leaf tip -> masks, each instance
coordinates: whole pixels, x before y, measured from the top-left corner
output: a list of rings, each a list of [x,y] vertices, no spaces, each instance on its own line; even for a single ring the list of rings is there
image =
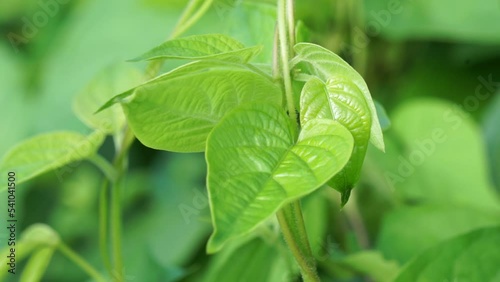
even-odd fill
[[[214,254],[222,249],[222,247],[224,243],[219,237],[215,231],[210,238],[207,244],[206,249],[207,254]]]

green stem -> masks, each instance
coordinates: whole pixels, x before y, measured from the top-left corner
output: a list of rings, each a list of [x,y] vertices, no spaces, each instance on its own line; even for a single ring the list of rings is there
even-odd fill
[[[81,257],[75,252],[69,248],[69,247],[62,243],[61,243],[59,244],[58,245],[58,250],[62,253],[69,259],[78,266],[92,278],[96,281],[99,282],[105,282],[107,281],[100,273]]]
[[[290,40],[287,35],[289,31],[287,28],[287,18],[288,10],[286,4],[287,0],[278,0],[278,30],[280,47],[281,67],[284,85],[285,92],[287,103],[289,115],[293,122],[298,125],[297,116],[295,109],[292,83],[290,75],[290,68],[289,64],[290,56]]]
[[[111,179],[112,183],[111,194],[110,223],[111,235],[112,238],[111,247],[114,262],[112,275],[115,281],[123,282],[123,260],[121,246],[122,242],[121,235],[122,225],[121,220],[122,216],[121,205],[121,192],[124,175],[127,169],[127,161],[128,151],[135,138],[131,130],[127,127],[124,135],[119,137],[116,143],[117,154],[113,163],[113,168],[115,172],[115,177]],[[172,32],[170,38],[176,38],[185,32],[203,16],[211,5],[214,0],[191,0],[181,16]],[[107,246],[107,222],[108,210],[107,206],[108,202],[107,192],[105,188],[101,191],[100,210],[100,233],[99,235],[101,247],[101,254],[105,262],[109,260]],[[150,79],[156,76],[160,69],[164,61],[162,60],[156,60],[149,63],[146,69],[146,79]],[[198,8],[200,1],[204,1],[200,7]],[[103,165],[98,160],[97,165]]]
[[[195,24],[201,17],[205,14],[212,4],[214,0],[191,0],[189,2],[168,39],[173,39],[179,37]],[[146,78],[150,79],[156,76],[160,69],[163,64],[164,60],[159,59],[153,61],[149,63],[146,69]],[[201,7],[197,8],[200,4],[202,1]]]
[[[199,9],[193,15],[189,15],[190,17],[186,20],[177,28],[176,28],[172,34],[172,38],[175,38],[179,36],[185,32],[190,28],[205,14],[212,4],[214,0],[204,0],[203,3]],[[193,2],[197,2],[196,0]]]
[[[305,282],[315,282],[320,281],[316,268],[316,262],[311,250],[308,240],[299,200],[283,207],[277,214],[278,220],[284,237],[299,266],[302,277]]]
[[[109,180],[105,179],[102,184],[100,193],[99,206],[99,246],[101,257],[106,268],[109,274],[112,275],[113,271],[111,261],[109,256],[108,241],[108,206]]]
[[[99,154],[95,154],[92,156],[87,158],[87,160],[94,164],[95,166],[99,168],[106,178],[110,180],[110,181],[114,181],[114,180],[116,176],[116,171],[114,167],[104,158],[100,155]]]
[[[127,170],[128,152],[130,147],[135,139],[133,134],[129,127],[127,127],[124,134],[119,147],[117,149],[117,154],[113,163],[114,166],[117,172],[117,176],[113,184],[111,191],[111,199],[110,222],[112,242],[111,247],[112,249],[114,265],[113,270],[113,274],[114,280],[119,282],[124,281],[123,270],[122,241],[122,223],[121,194],[124,176]]]
[[[283,207],[277,214],[278,219],[284,237],[299,266],[304,281],[309,282],[315,282],[320,281],[316,268],[316,262],[311,250],[303,218],[300,201],[296,201]],[[289,116],[298,129],[299,125],[295,106],[292,83],[290,72],[290,65],[289,61],[293,55],[294,33],[293,0],[278,0],[278,23],[279,53],[280,57],[279,64],[275,64],[274,71],[278,73],[280,69],[282,74]]]

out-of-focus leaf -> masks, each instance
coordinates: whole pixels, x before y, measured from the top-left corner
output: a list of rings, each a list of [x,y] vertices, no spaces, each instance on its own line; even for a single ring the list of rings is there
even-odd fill
[[[386,111],[382,104],[381,105],[378,101],[374,100],[374,102],[377,113],[379,120],[380,126],[381,124],[381,129],[384,131],[388,130],[391,126],[391,122],[389,117],[388,116]]]
[[[490,209],[499,210],[499,202],[488,180],[484,149],[477,125],[459,108],[452,104],[433,99],[418,99],[409,101],[401,105],[393,112],[392,121],[392,131],[399,139],[402,149],[393,148],[384,158],[391,160],[385,169],[384,176],[402,196],[404,200],[418,202],[447,203],[477,207],[486,210]]]
[[[255,281],[269,282],[276,281],[284,281],[288,272],[285,265],[279,263],[287,253],[279,250],[279,241],[272,245],[259,238],[254,238],[246,242],[237,244],[232,244],[219,253],[215,255],[209,264],[207,272],[204,276],[203,282],[234,281],[250,282]],[[272,280],[272,273],[277,266],[281,275],[280,280]]]
[[[309,195],[302,200],[304,217],[305,224],[313,255],[316,257],[322,256],[327,249],[326,235],[328,227],[329,219],[328,201],[323,190],[319,189],[318,191]]]
[[[82,160],[95,154],[105,138],[101,132],[95,132],[88,136],[85,136],[78,133],[70,132],[56,132],[40,135],[32,138],[25,141],[11,149],[4,157],[0,165],[0,173],[7,176],[7,172],[12,171],[16,173],[17,183],[21,183],[48,171],[56,169],[75,161]]]
[[[55,247],[42,247],[35,252],[30,258],[26,266],[23,270],[22,274],[20,278],[20,282],[34,282],[41,281],[46,270],[50,262],[55,251]]]
[[[266,102],[278,105],[283,101],[280,87],[268,77],[244,65],[218,61],[200,61],[183,66],[116,97],[108,103],[105,107],[117,102],[121,102],[129,124],[137,138],[146,146],[156,149],[179,152],[204,152],[207,137],[212,129],[230,110],[239,105],[254,102]]]
[[[216,126],[210,135],[207,145],[208,183],[214,230],[207,247],[208,252],[216,252],[230,239],[247,234],[272,215],[284,204],[307,194],[322,186],[329,179],[343,168],[351,155],[353,144],[352,135],[340,124],[331,120],[315,119],[304,124],[296,142],[297,133],[291,120],[280,107],[269,104],[254,104],[241,107],[233,111]]]
[[[364,251],[349,255],[338,261],[337,263],[343,266],[369,277],[375,281],[379,282],[392,281],[398,275],[399,271],[399,265],[394,261],[388,261],[384,258],[380,252],[374,251]]]
[[[447,41],[456,41],[476,43],[500,43],[500,34],[490,27],[500,25],[500,8],[497,0],[481,0],[472,5],[466,0],[455,1],[451,0],[433,1],[373,1],[365,0],[366,20],[369,35],[377,35],[381,33],[389,38],[402,39],[435,39]],[[452,7],[453,12],[449,12]]]
[[[490,281],[495,282],[500,281],[500,253],[496,247],[500,241],[500,227],[491,227],[475,230],[466,234],[448,240],[422,253],[407,265],[396,279],[395,282],[426,281]]]
[[[354,70],[351,66],[336,54],[320,46],[309,43],[299,43],[294,48],[296,52],[297,56],[293,59],[292,63],[295,67],[295,71],[318,77],[325,83],[343,81],[347,81],[356,87],[358,92],[361,92],[368,107],[372,122],[370,133],[370,140],[379,150],[385,151],[383,136],[376,110],[371,95],[365,82],[361,75]]]
[[[0,143],[0,155],[4,155],[6,151],[27,136],[31,127],[31,121],[35,115],[31,109],[27,104],[27,99],[22,93],[22,61],[14,56],[15,52],[12,47],[0,42],[0,72],[1,81],[0,90],[0,104],[5,105],[0,112],[0,136],[2,136]]]
[[[300,105],[300,113],[301,123],[303,124],[312,119],[331,119],[337,121],[348,129],[354,138],[354,148],[350,159],[346,166],[328,182],[328,185],[339,191],[342,195],[341,205],[343,206],[347,203],[352,189],[359,179],[370,136],[371,118],[370,111],[360,89],[351,81],[340,78],[331,79],[326,83],[315,77],[309,80],[305,85],[302,91]]]
[[[12,275],[7,271],[11,266],[9,265],[11,252],[10,249],[14,247],[16,248],[15,258],[18,263],[30,255],[34,251],[49,249],[54,250],[60,242],[59,235],[50,227],[44,224],[35,224],[30,226],[22,232],[19,238],[14,246],[5,246],[0,253],[0,279],[2,282],[7,275]],[[45,271],[46,265],[44,265],[42,259],[40,257],[52,256],[50,252],[47,250],[38,255],[39,258],[35,258],[31,265],[32,273],[28,275],[41,275],[40,271]],[[18,269],[16,269],[16,275],[20,275]],[[32,281],[31,279],[26,281]]]
[[[489,109],[484,119],[483,128],[486,140],[487,150],[487,155],[489,162],[489,166],[490,176],[498,192],[500,193],[500,128],[499,124],[500,118],[500,94],[497,94],[496,97],[489,107]]]
[[[445,240],[470,231],[479,228],[500,224],[500,220],[499,213],[488,213],[477,209],[460,206],[454,206],[425,205],[417,207],[400,208],[388,214],[384,220],[377,244],[377,248],[382,251],[387,258],[405,262],[418,253]],[[411,228],[407,227],[410,222]]]
[[[194,60],[203,59],[218,59],[241,63],[246,63],[261,51],[261,47],[253,47],[247,48],[240,42],[228,36],[220,34],[206,34],[204,35],[197,35],[176,39],[170,40],[156,47],[135,59],[135,61],[162,59],[190,59]]]
[[[125,123],[125,118],[122,109],[117,105],[96,114],[96,111],[107,101],[116,95],[140,84],[144,77],[134,68],[128,65],[122,64],[116,64],[108,67],[97,74],[87,86],[87,87],[76,96],[73,103],[73,108],[77,116],[88,126],[97,130],[101,130],[106,133],[116,133],[121,130]]]
[[[306,26],[304,22],[299,20],[296,25],[296,32],[295,30],[296,40],[298,42],[311,42],[312,37],[311,30]]]
[[[159,157],[152,167],[147,169],[128,173],[125,191],[129,191],[129,195],[124,195],[127,205],[125,209],[131,211],[124,233],[124,263],[126,267],[126,273],[146,281],[178,281],[173,278],[184,275],[183,269],[204,244],[210,231],[210,222],[208,198],[203,182],[206,176],[206,169],[203,154],[178,154],[160,153]]]
[[[263,1],[245,1],[223,0],[216,0],[214,6],[218,17],[222,25],[221,30],[242,42],[246,46],[253,46],[258,45],[263,46],[263,51],[256,57],[256,61],[263,63],[272,63],[272,53],[274,32],[276,21],[276,8],[274,3],[266,3]],[[217,3],[224,3],[218,6]]]

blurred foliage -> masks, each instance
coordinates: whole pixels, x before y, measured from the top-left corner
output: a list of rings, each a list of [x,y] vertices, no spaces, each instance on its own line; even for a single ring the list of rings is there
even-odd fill
[[[303,23],[299,31],[300,37],[320,43],[343,56],[363,73],[372,94],[387,110],[386,154],[370,148],[364,165],[361,182],[354,190],[353,198],[341,211],[339,195],[323,188],[303,200],[306,224],[323,281],[362,281],[365,276],[380,281],[414,281],[463,281],[498,281],[498,248],[500,217],[500,96],[500,2],[493,0],[471,1],[335,0],[296,0],[297,19]],[[77,0],[58,5],[53,17],[46,12],[47,24],[35,25],[35,14],[45,12],[40,3],[52,1],[0,1],[0,135],[0,155],[4,156],[8,149],[28,137],[55,130],[67,130],[91,134],[72,111],[72,101],[102,70],[116,63],[134,58],[164,41],[187,1],[131,0]],[[253,235],[234,242],[213,257],[205,255],[205,244],[211,229],[205,182],[206,165],[201,155],[164,153],[148,149],[137,142],[132,149],[124,196],[124,250],[127,280],[135,281],[298,281],[298,272],[281,238],[274,219],[267,223]],[[19,226],[23,232],[32,224],[43,223],[53,227],[60,239],[104,272],[98,249],[98,195],[102,174],[87,162],[78,162],[60,178],[53,171],[18,186],[17,198]],[[275,11],[272,0],[216,0],[208,14],[187,33],[192,34],[215,32],[233,36],[247,46],[260,45],[264,48],[257,62],[271,61]],[[40,248],[33,259],[44,261],[53,256],[42,281],[88,281],[86,275],[58,252]],[[112,140],[107,139],[100,152],[109,158],[113,152]],[[19,269],[44,266],[24,260],[18,265]],[[23,35],[27,20],[34,25],[33,36]],[[28,38],[26,43],[12,42],[12,33]],[[174,61],[163,66],[167,71],[180,64]],[[143,71],[146,63],[133,63]],[[2,199],[0,209],[4,212],[6,203]],[[18,275],[5,281],[17,281]],[[1,232],[2,249],[5,235]]]

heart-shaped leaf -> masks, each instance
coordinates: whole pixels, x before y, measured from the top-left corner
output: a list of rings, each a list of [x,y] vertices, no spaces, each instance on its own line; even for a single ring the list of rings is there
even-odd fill
[[[371,118],[369,110],[364,98],[360,93],[360,89],[350,81],[340,76],[339,78],[331,79],[326,83],[317,78],[311,78],[304,86],[301,96],[301,123],[304,124],[311,120],[318,119],[331,119],[337,121],[348,129],[354,137],[354,149],[350,160],[344,169],[328,182],[329,185],[342,193],[342,205],[346,204],[349,198],[351,190],[359,179],[361,170],[365,156],[370,134]]]
[[[4,157],[0,165],[0,171],[1,175],[7,175],[7,172],[11,171],[15,172],[19,183],[26,181],[48,171],[56,169],[73,162],[87,158],[94,155],[104,140],[104,133],[97,131],[88,136],[72,132],[58,132],[45,134],[34,137],[21,143],[10,150]]]
[[[346,128],[333,120],[315,119],[304,124],[298,137],[293,123],[280,107],[269,104],[253,104],[243,106],[233,111],[214,128],[208,139],[206,157],[208,165],[208,186],[214,230],[207,247],[208,252],[216,252],[229,239],[243,235],[249,232],[272,215],[285,204],[301,197],[320,187],[344,167],[350,157],[354,142],[352,136]]]
[[[206,138],[212,129],[225,114],[239,105],[257,101],[279,105],[283,102],[281,88],[269,77],[246,65],[220,61],[200,61],[183,66],[116,97],[105,105],[104,108],[117,102],[121,102],[130,127],[139,140],[146,146],[156,149],[179,152],[201,152],[205,150]]]
[[[326,83],[330,80],[345,81],[356,86],[359,90],[361,96],[363,96],[368,107],[372,122],[370,132],[370,141],[379,149],[383,151],[385,149],[382,131],[379,123],[375,106],[368,88],[363,78],[346,62],[336,54],[318,45],[307,43],[299,43],[294,48],[297,55],[292,61],[295,71],[299,73],[315,76],[319,78]]]
[[[261,46],[247,48],[240,42],[228,36],[220,34],[206,34],[204,35],[196,35],[167,41],[133,60],[134,61],[161,59],[190,59],[194,60],[205,59],[217,59],[243,63],[247,62],[258,54],[262,48]]]

